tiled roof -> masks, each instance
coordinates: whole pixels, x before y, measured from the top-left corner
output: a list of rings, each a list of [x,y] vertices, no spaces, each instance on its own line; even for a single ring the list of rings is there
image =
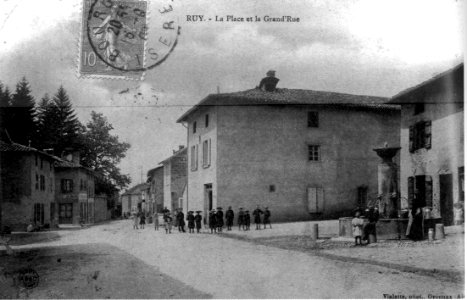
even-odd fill
[[[160,162],[159,164],[162,164],[170,160],[171,159],[180,155],[187,154],[187,148],[185,147],[181,149],[176,152],[171,156]]]
[[[342,93],[309,90],[297,89],[278,89],[274,92],[268,92],[257,89],[249,90],[231,93],[217,94],[210,94],[196,105],[189,110],[180,117],[176,122],[184,122],[190,114],[201,106],[223,106],[276,105],[319,105],[362,108],[374,110],[399,110],[400,108],[396,105],[387,105],[388,98],[371,96],[346,94]]]
[[[38,149],[31,147],[12,142],[11,143],[5,142],[0,140],[0,152],[32,152],[41,154],[55,160],[60,160],[59,158],[42,151],[39,151]]]
[[[122,195],[140,194],[141,192],[149,187],[149,185],[145,183],[141,183],[129,189],[124,193]]]
[[[152,173],[153,173],[157,170],[164,167],[162,166],[164,165],[160,165],[147,171],[147,175],[148,177],[152,175]]]
[[[422,102],[426,102],[424,97],[418,97],[417,93],[430,86],[437,90],[436,85],[438,85],[440,89],[444,90],[448,90],[455,94],[456,90],[451,87],[455,86],[462,87],[460,90],[461,94],[453,95],[453,97],[449,97],[437,98],[435,99],[445,102],[463,102],[464,100],[463,90],[464,78],[464,65],[465,64],[461,63],[452,68],[414,86],[404,90],[400,92],[391,98],[387,103],[392,104],[398,104]]]
[[[79,164],[64,160],[58,157],[36,149],[37,148],[30,147],[12,142],[12,143],[5,142],[0,140],[0,152],[32,152],[41,154],[55,160],[54,166],[57,168],[81,168],[93,173],[95,173],[94,171]]]

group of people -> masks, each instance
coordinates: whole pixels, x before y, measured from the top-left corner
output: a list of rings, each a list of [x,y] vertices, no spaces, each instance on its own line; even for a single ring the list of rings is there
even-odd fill
[[[183,233],[186,232],[185,227],[187,225],[189,233],[195,233],[195,228],[197,233],[200,233],[202,226],[203,216],[201,215],[202,211],[188,211],[185,219],[185,215],[181,209],[176,209],[173,214],[165,207],[162,213],[163,225],[167,234],[171,234],[173,225],[174,226],[178,227],[178,231]],[[222,207],[217,207],[217,209],[212,209],[208,215],[208,220],[205,221],[209,227],[211,233],[222,233],[225,224],[228,231],[231,231],[234,223],[235,214],[230,205],[225,213],[225,217]],[[271,219],[271,213],[267,206],[264,211],[260,209],[259,205],[252,213],[256,226],[256,230],[260,230],[263,224],[265,230],[268,224],[272,230]],[[239,230],[250,230],[250,222],[251,222],[249,210],[245,210],[241,207],[239,210],[237,219]],[[133,213],[134,221],[133,229],[144,229],[144,225],[146,222],[146,217],[143,212]],[[155,230],[159,230],[159,215],[157,212],[153,214],[153,219]]]
[[[369,244],[370,242],[370,235],[372,235],[376,238],[376,224],[379,219],[379,212],[377,207],[370,207],[365,210],[363,215],[360,210],[355,210],[355,216],[352,220],[352,227],[353,231],[352,232],[355,239],[355,246],[362,245],[362,240]],[[365,217],[369,222],[363,222]]]

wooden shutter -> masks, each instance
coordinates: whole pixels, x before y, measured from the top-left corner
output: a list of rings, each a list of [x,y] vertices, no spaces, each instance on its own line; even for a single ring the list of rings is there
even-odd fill
[[[409,150],[410,152],[414,152],[414,141],[415,125],[414,127],[413,125],[409,127]]]
[[[432,207],[432,180],[431,176],[425,176],[425,205],[429,207]]]
[[[427,149],[431,149],[431,121],[426,121],[425,123],[424,134],[425,132],[424,139],[424,147]]]
[[[208,165],[212,164],[211,163],[211,139],[208,139]]]
[[[408,177],[408,203],[409,207],[412,207],[414,196],[414,177]]]
[[[199,168],[198,167],[198,158],[199,160],[198,155],[199,155],[198,150],[198,145],[199,144],[195,145],[195,169]]]

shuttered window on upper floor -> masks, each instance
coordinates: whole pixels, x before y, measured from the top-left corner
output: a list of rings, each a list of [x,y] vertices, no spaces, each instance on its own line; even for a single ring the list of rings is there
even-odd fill
[[[208,139],[203,142],[203,149],[202,147],[203,155],[203,167],[206,168],[210,166],[211,162],[211,139]]]
[[[431,149],[432,134],[431,133],[431,121],[421,121],[409,127],[409,151],[412,152],[422,148]]]
[[[191,171],[196,171],[198,167],[198,145],[193,145],[191,148],[190,158],[191,162]]]

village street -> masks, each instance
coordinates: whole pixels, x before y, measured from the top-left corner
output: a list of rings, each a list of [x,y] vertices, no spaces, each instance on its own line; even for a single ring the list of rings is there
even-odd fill
[[[131,220],[122,220],[78,230],[58,231],[60,237],[52,241],[14,247],[16,252],[33,247],[73,246],[79,248],[99,249],[104,243],[117,251],[121,250],[162,274],[184,283],[196,292],[192,297],[242,298],[384,298],[384,294],[426,297],[430,294],[435,295],[456,297],[463,294],[463,287],[460,282],[407,272],[366,263],[336,260],[303,252],[283,249],[262,245],[225,236],[205,234],[181,234],[176,231],[167,236],[163,230],[157,231],[149,225],[143,230],[133,230]],[[152,279],[139,272],[129,274],[124,261],[109,260],[107,264],[122,265],[121,272],[127,276],[126,280],[136,285],[140,279],[150,283]],[[112,288],[106,292],[109,297],[119,297],[118,286],[108,287],[101,285],[100,289]],[[105,262],[91,265],[90,269],[105,275]],[[148,297],[160,298],[156,291]],[[189,294],[182,294],[177,297],[190,298]],[[265,230],[261,232],[272,234],[273,230]],[[146,284],[142,289],[151,289]],[[104,297],[101,293],[96,297]],[[34,297],[33,291],[29,296]]]

